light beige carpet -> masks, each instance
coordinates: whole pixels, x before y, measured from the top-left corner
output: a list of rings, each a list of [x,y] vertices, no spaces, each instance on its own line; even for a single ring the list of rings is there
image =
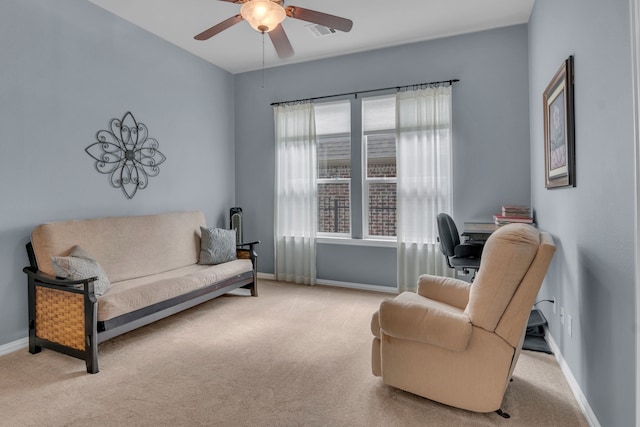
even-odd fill
[[[260,280],[258,298],[242,295],[224,296],[187,311],[103,343],[99,348],[100,374],[86,375],[84,362],[49,350],[33,356],[24,350],[0,358],[0,425],[7,426],[383,426],[581,426],[587,425],[553,356],[524,351],[515,370],[515,379],[505,394],[504,408],[513,418],[506,420],[493,413],[479,414],[448,407],[387,386],[370,373],[370,317],[386,294],[318,286],[311,287]]]

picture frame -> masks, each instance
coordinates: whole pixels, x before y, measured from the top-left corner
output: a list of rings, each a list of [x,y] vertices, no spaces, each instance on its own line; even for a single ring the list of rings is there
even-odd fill
[[[575,128],[574,105],[574,75],[573,56],[569,56],[562,64],[546,88],[543,94],[544,122],[545,181],[545,187],[549,189],[570,186],[575,188]]]

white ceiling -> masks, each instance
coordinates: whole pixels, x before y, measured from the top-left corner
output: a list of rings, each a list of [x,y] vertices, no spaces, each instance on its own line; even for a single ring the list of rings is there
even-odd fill
[[[293,56],[284,60],[278,58],[268,36],[264,37],[265,67],[270,67],[380,48],[528,22],[534,0],[404,0],[397,2],[390,0],[289,0],[284,5],[293,5],[351,19],[354,23],[353,28],[348,34],[339,32],[319,39],[309,31],[307,22],[286,17],[282,24],[295,51]],[[234,74],[261,68],[263,64],[262,35],[251,28],[247,22],[241,22],[206,41],[196,41],[193,37],[204,30],[240,12],[240,5],[219,0],[88,0],[93,3],[184,49]]]

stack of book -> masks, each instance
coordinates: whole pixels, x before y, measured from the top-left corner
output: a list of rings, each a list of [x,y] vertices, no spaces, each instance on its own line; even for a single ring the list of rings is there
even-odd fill
[[[504,205],[501,210],[501,214],[497,214],[493,215],[495,224],[500,225],[511,223],[526,223],[531,224],[533,223],[533,219],[531,215],[531,208],[524,206],[520,206]]]

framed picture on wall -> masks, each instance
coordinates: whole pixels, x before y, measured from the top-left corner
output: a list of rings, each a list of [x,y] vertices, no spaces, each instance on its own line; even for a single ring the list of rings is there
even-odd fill
[[[574,126],[573,61],[573,56],[569,56],[564,62],[544,91],[543,97],[544,119],[545,180],[546,189],[570,186],[575,186],[575,155]]]

